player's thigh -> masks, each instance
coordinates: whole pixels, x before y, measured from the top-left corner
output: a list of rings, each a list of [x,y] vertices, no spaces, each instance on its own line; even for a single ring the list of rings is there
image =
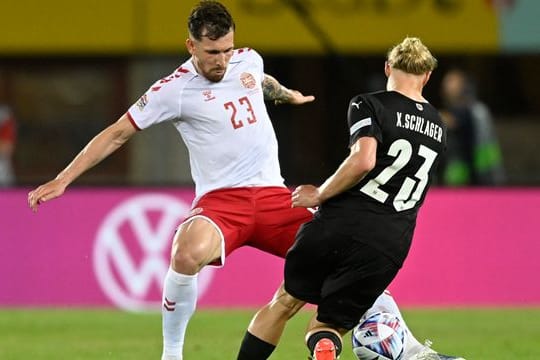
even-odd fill
[[[296,235],[300,226],[313,218],[312,212],[305,208],[293,208],[291,204],[291,193],[287,188],[273,187],[263,188],[257,194],[255,231],[249,245],[277,256],[284,257],[289,249],[294,243]]]
[[[285,265],[285,289],[292,295],[302,300],[315,304],[319,302],[323,284],[329,272],[333,266],[333,260],[324,225],[321,221],[315,219],[301,226],[296,237],[296,241],[287,254]]]
[[[363,252],[351,257],[351,262],[342,266],[337,266],[332,274],[328,276],[323,286],[322,297],[319,304],[317,319],[322,322],[332,324],[340,328],[351,329],[357,324],[363,314],[370,308],[381,293],[388,287],[399,271],[399,267],[388,258],[372,248],[361,244],[357,244],[356,250],[350,249],[351,255],[356,251]]]
[[[216,225],[209,219],[203,216],[195,216],[185,221],[178,229],[175,235],[172,248],[172,258],[176,268],[185,266],[190,269],[196,267],[198,272],[201,267],[210,263],[221,257],[222,251],[222,237]],[[183,269],[176,269],[180,271]]]
[[[212,265],[224,265],[225,257],[238,248],[245,245],[248,240],[252,237],[254,217],[253,192],[251,188],[236,188],[232,189],[225,189],[213,191],[205,195],[198,201],[194,210],[194,217],[203,217],[213,224],[221,238],[221,257],[212,262]]]

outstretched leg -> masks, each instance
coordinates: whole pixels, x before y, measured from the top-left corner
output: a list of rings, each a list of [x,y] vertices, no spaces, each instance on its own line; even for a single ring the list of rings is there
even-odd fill
[[[267,359],[274,350],[284,330],[287,321],[301,309],[305,303],[293,297],[286,292],[282,284],[275,294],[272,300],[255,314],[242,341],[237,360],[260,360]]]
[[[203,217],[192,219],[180,226],[174,240],[171,255],[171,266],[165,278],[163,293],[162,315],[163,333],[163,351],[162,360],[181,360],[184,340],[187,326],[196,308],[197,294],[197,274],[204,266],[215,260],[220,258],[222,238],[213,224]]]

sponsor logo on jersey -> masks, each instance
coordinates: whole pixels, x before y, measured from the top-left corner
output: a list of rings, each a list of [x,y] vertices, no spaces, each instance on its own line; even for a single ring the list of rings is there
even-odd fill
[[[359,111],[360,107],[360,104],[363,102],[361,101],[357,102],[359,103],[352,102],[351,105],[352,107],[356,107]]]
[[[148,98],[146,94],[145,94],[141,97],[140,97],[136,104],[136,105],[140,111],[143,111],[145,107],[148,103]]]
[[[241,74],[240,79],[243,86],[248,89],[252,89],[256,87],[256,82],[254,77],[252,74],[244,72],[244,73]]]
[[[202,93],[205,102],[210,101],[215,99],[216,97],[213,95],[212,90],[208,89],[210,90],[204,90]]]

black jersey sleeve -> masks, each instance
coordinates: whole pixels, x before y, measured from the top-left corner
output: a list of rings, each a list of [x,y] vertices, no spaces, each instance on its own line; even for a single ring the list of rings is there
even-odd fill
[[[348,122],[350,139],[349,142],[349,146],[352,146],[359,138],[367,136],[370,137],[374,137],[380,142],[382,142],[382,132],[378,122],[375,110],[369,101],[361,95],[357,95],[351,99],[348,109]]]

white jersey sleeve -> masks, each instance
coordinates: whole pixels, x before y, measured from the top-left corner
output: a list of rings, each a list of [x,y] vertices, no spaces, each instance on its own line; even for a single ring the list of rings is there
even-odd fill
[[[262,83],[264,80],[265,75],[264,70],[264,64],[263,59],[260,54],[255,51],[251,50],[252,54],[251,53],[251,58],[253,62],[260,70],[260,82]]]
[[[139,100],[131,106],[128,111],[128,116],[136,128],[140,130],[144,129],[156,124],[167,121],[172,121],[181,117],[181,102],[179,102],[184,84],[194,75],[181,66],[168,76],[155,82]]]

